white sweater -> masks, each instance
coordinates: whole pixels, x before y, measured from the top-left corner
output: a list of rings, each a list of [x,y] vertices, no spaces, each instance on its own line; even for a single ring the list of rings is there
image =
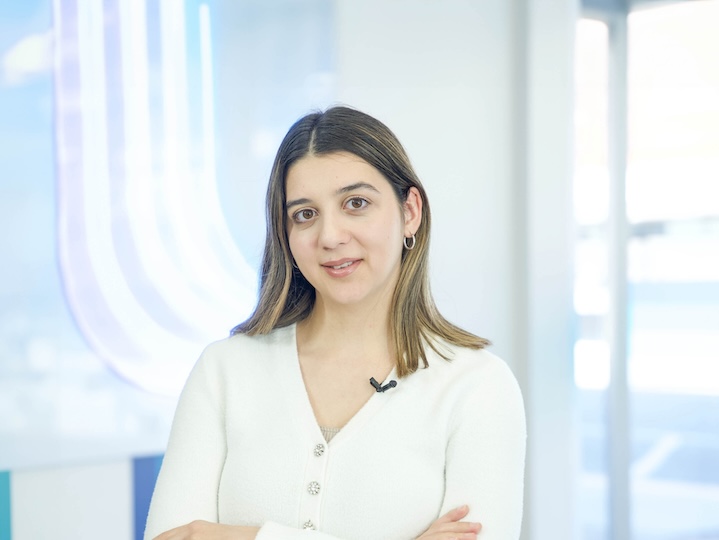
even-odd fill
[[[397,381],[397,387],[374,395],[329,443],[325,442],[313,414],[300,371],[294,325],[259,337],[237,335],[210,345],[197,362],[180,397],[168,445],[150,507],[145,536],[148,540],[167,530],[197,519],[227,524],[260,526],[258,540],[415,539],[439,516],[458,505],[469,504],[469,520],[483,523],[480,540],[507,540],[519,538],[522,513],[526,429],[522,398],[516,381],[506,364],[492,353],[452,347],[453,361],[446,361],[429,349],[429,367]]]

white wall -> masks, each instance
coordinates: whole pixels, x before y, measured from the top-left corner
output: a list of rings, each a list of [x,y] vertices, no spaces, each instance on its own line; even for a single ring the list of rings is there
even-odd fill
[[[574,537],[572,503],[575,450],[573,441],[571,335],[571,188],[572,56],[574,25],[578,11],[578,0],[366,0],[362,2],[336,1],[339,100],[373,114],[389,125],[405,145],[427,189],[433,209],[432,270],[434,292],[441,310],[453,321],[494,341],[493,350],[505,358],[517,374],[525,395],[529,432],[525,538],[561,540]]]
[[[573,341],[572,272],[573,261],[571,176],[572,172],[573,71],[572,66],[575,24],[579,13],[578,3],[573,0],[527,0],[523,2],[525,26],[525,80],[517,86],[525,91],[525,111],[524,120],[526,172],[526,249],[527,285],[526,297],[527,335],[523,369],[520,373],[524,388],[529,423],[527,496],[529,507],[525,522],[525,537],[535,539],[579,538],[577,524],[574,520],[574,488],[578,456],[578,437],[574,437],[575,415],[573,401],[572,345]]]
[[[105,540],[129,540],[134,538],[133,523],[133,480],[131,459],[112,462],[55,468],[45,468],[13,472],[11,482],[11,512],[12,540],[87,540],[101,538]]]
[[[373,0],[358,2],[337,2],[338,90],[339,100],[379,117],[398,135],[408,152],[428,192],[434,218],[431,262],[434,294],[446,317],[495,342],[495,350],[511,362],[516,358],[512,328],[505,322],[514,318],[512,297],[511,214],[514,197],[512,175],[513,136],[512,45],[511,3],[503,1],[479,2],[473,1]]]

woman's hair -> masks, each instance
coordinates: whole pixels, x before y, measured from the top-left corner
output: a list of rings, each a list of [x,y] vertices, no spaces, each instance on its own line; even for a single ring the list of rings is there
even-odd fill
[[[406,201],[409,190],[413,187],[419,191],[423,204],[421,224],[415,234],[416,244],[412,250],[403,250],[400,273],[391,303],[390,326],[396,358],[397,377],[403,377],[418,370],[420,358],[426,368],[428,364],[425,346],[429,346],[444,358],[448,356],[441,350],[438,338],[450,344],[477,349],[487,346],[489,342],[450,323],[439,312],[431,295],[428,271],[428,262],[431,216],[426,193],[414,170],[404,149],[396,137],[383,123],[364,113],[344,106],[335,106],[323,112],[314,112],[303,117],[292,126],[281,143],[272,168],[267,194],[267,233],[261,270],[259,300],[251,316],[232,330],[232,334],[242,333],[252,335],[263,334],[305,319],[311,313],[315,300],[315,289],[294,266],[287,233],[286,192],[286,176],[290,166],[305,156],[348,152],[361,158],[382,173],[394,190],[400,206]]]

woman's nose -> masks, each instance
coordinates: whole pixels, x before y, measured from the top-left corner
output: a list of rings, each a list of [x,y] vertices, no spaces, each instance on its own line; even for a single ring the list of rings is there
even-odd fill
[[[325,215],[320,221],[319,243],[322,248],[329,249],[333,249],[348,242],[351,235],[346,223],[341,216],[329,216]]]

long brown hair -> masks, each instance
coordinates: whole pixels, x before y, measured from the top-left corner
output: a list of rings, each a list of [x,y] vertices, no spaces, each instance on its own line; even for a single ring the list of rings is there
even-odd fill
[[[423,203],[423,211],[414,249],[403,251],[399,279],[393,294],[390,322],[398,378],[417,371],[420,359],[424,366],[428,366],[426,345],[448,360],[447,352],[441,349],[440,340],[455,345],[477,349],[487,346],[489,342],[450,323],[439,312],[432,297],[429,284],[428,263],[431,217],[429,203],[424,189],[398,139],[383,123],[365,113],[343,106],[336,106],[321,112],[314,112],[303,117],[292,126],[281,143],[272,168],[267,194],[267,233],[261,270],[259,301],[252,315],[232,330],[232,334],[242,333],[250,335],[263,334],[305,319],[311,313],[315,300],[315,289],[294,266],[287,235],[286,210],[286,174],[291,165],[307,155],[322,155],[340,152],[352,153],[376,168],[392,186],[400,205],[404,204],[411,186],[419,190]]]

